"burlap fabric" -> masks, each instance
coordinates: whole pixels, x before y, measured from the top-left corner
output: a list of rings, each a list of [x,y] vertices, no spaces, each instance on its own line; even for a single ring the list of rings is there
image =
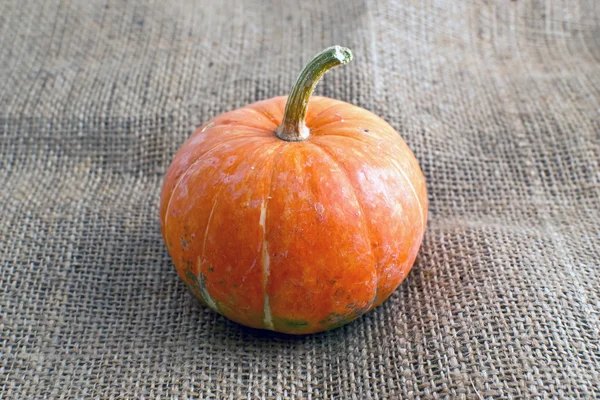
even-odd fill
[[[499,1],[275,1],[172,1],[6,0],[0,2],[0,397],[8,399],[73,398],[338,398],[369,399],[600,398],[600,5],[597,0]],[[431,219],[421,253],[410,276],[383,306],[344,328],[308,337],[292,337],[243,328],[199,305],[180,282],[162,242],[158,217],[158,201],[163,175],[175,151],[199,124],[215,115],[253,101],[287,93],[304,61],[331,43],[352,47],[356,60],[327,74],[316,92],[367,108],[386,119],[403,135],[421,163],[428,182]]]

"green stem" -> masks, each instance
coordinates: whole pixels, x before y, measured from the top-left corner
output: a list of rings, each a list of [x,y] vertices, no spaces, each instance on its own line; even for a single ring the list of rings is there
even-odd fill
[[[305,124],[305,119],[308,107],[309,99],[317,84],[322,77],[327,71],[336,66],[347,63],[352,60],[352,54],[350,50],[346,48],[338,46],[333,46],[324,50],[315,56],[302,70],[287,100],[282,124],[277,128],[276,133],[277,137],[286,141],[301,141],[306,140],[309,136],[309,131]]]

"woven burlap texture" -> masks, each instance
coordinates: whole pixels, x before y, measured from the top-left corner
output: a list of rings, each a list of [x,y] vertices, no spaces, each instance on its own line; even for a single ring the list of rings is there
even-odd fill
[[[0,399],[159,398],[252,399],[256,398],[369,399],[599,398],[600,392],[600,4],[595,0],[499,1],[410,0],[402,1],[184,1],[3,0],[0,11]],[[428,229],[414,269],[385,305],[345,327],[317,335],[294,337],[242,328],[198,304],[178,278],[162,240],[157,214],[163,175],[176,151],[198,125],[218,114],[260,99],[287,94],[302,65],[321,49],[334,44],[351,47],[355,61],[326,75],[316,93],[356,104],[384,117],[405,139],[418,158],[427,180],[430,200]]]

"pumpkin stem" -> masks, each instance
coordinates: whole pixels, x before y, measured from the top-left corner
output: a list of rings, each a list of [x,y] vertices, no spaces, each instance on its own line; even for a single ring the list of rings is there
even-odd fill
[[[318,54],[303,68],[296,81],[287,100],[282,124],[276,129],[276,136],[281,139],[287,141],[301,141],[306,140],[309,136],[309,130],[305,124],[305,119],[308,107],[309,99],[317,84],[324,74],[333,67],[350,62],[352,59],[352,54],[349,49],[339,46],[333,46],[324,50]]]

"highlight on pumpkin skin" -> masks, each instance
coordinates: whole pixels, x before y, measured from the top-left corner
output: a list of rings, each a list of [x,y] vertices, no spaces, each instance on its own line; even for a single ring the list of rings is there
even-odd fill
[[[283,125],[291,101],[289,97],[279,97],[257,102],[215,117],[199,128],[178,151],[166,175],[161,196],[160,220],[164,240],[180,277],[203,304],[235,322],[251,327],[293,334],[308,334],[336,328],[357,318],[384,302],[408,275],[422,242],[427,220],[427,196],[424,178],[417,161],[405,142],[387,122],[366,110],[341,101],[319,96],[309,97],[317,82],[299,79],[309,91],[301,120],[312,133],[303,141],[280,140],[274,132]]]

